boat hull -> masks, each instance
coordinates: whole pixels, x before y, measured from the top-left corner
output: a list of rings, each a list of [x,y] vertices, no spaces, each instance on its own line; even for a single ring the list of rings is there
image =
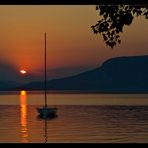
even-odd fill
[[[57,112],[57,108],[37,108],[37,110],[39,114],[40,117],[43,118],[51,118],[55,117]]]

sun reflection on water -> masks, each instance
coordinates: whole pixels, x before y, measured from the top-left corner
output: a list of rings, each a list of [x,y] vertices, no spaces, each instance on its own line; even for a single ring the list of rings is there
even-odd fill
[[[21,115],[20,119],[21,129],[22,138],[22,142],[24,143],[28,142],[28,135],[27,120],[27,99],[26,95],[27,95],[26,91],[22,90],[21,92],[20,90],[20,117]]]

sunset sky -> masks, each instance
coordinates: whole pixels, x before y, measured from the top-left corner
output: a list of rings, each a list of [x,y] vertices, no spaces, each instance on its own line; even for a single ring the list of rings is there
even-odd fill
[[[67,76],[72,75],[98,67],[105,61],[113,57],[125,56],[132,55],[148,55],[147,43],[148,25],[148,21],[142,17],[135,18],[130,26],[125,27],[120,39],[122,40],[121,45],[119,45],[113,49],[106,46],[105,43],[100,35],[95,35],[91,29],[91,25],[94,25],[100,17],[98,13],[95,8],[95,5],[35,5],[37,6],[29,5],[5,5],[0,5],[0,21],[1,19],[0,28],[0,80],[10,80],[21,77],[19,70],[26,70],[28,75],[37,76],[42,75],[44,68],[44,32],[47,32],[47,59],[48,79]]]

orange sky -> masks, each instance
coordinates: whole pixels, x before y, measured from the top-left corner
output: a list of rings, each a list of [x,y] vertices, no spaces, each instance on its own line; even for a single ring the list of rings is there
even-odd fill
[[[48,68],[53,75],[51,76],[58,75],[58,70],[67,69],[67,74],[77,73],[88,69],[92,69],[99,66],[102,62],[110,58],[118,56],[137,55],[144,55],[148,54],[147,45],[148,21],[140,17],[135,19],[130,27],[126,27],[123,34],[121,36],[122,44],[114,49],[113,50],[105,45],[102,38],[98,33],[98,35],[94,35],[90,27],[96,23],[99,17],[98,13],[95,9],[95,5],[60,5],[53,6],[55,5],[35,5],[37,6],[29,5],[16,5],[18,6],[12,5],[0,5],[0,21],[1,19],[0,28],[0,59],[12,64],[17,70],[24,69],[31,73],[40,73],[43,67],[44,55],[43,51],[44,49],[44,32],[47,31],[47,42],[48,64]],[[66,71],[61,75],[66,75]]]

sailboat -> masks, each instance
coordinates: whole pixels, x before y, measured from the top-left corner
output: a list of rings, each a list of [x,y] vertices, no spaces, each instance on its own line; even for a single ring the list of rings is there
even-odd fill
[[[52,108],[47,106],[47,82],[46,67],[46,31],[45,34],[45,74],[44,72],[45,76],[44,85],[45,89],[44,87],[45,95],[45,103],[44,101],[45,105],[41,108],[37,108],[37,110],[39,114],[40,117],[46,119],[46,118],[50,118],[55,117],[57,112],[57,108]]]

